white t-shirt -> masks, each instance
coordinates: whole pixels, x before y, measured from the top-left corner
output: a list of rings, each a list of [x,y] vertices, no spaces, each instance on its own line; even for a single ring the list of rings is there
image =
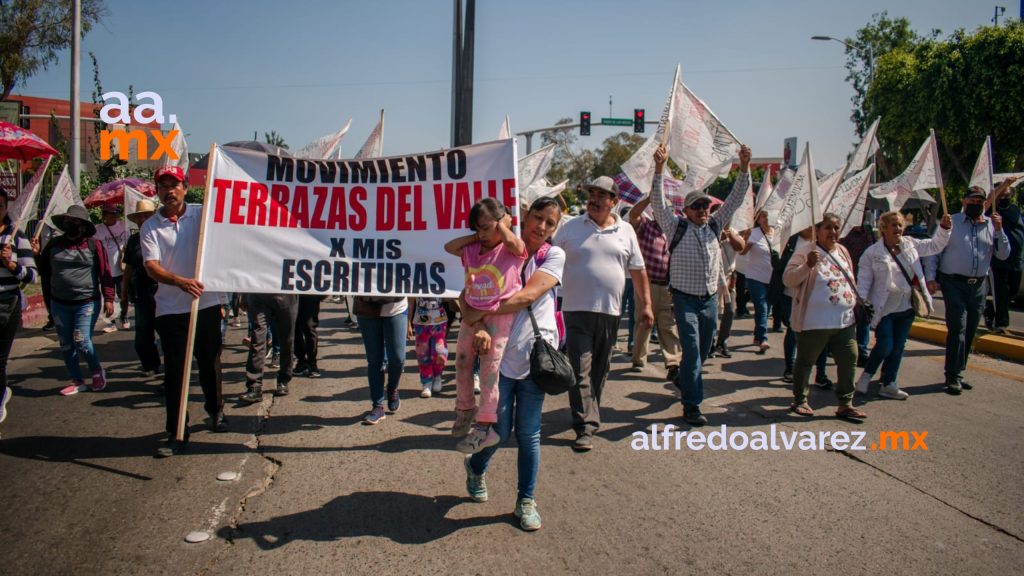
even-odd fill
[[[593,312],[620,316],[621,297],[625,286],[625,270],[644,270],[644,262],[633,227],[613,213],[614,223],[602,231],[588,215],[581,216],[566,224],[554,235],[553,244],[565,251],[566,263],[562,284],[563,311],[578,312]]]
[[[99,239],[104,248],[111,271],[111,275],[116,278],[122,277],[123,273],[121,266],[121,252],[126,242],[128,235],[123,224],[120,220],[111,226],[101,223],[96,226],[96,233],[93,238]]]
[[[808,300],[802,330],[829,329],[844,328],[853,324],[855,320],[853,310],[856,303],[856,293],[837,264],[843,267],[852,279],[852,270],[846,269],[845,260],[836,253],[829,257],[823,248],[818,248],[819,262],[814,271],[817,276],[812,292]]]
[[[760,227],[754,227],[747,242],[751,249],[743,257],[743,269],[737,262],[737,269],[749,279],[753,279],[764,284],[770,284],[772,275],[771,252],[769,240],[763,233]]]
[[[500,373],[508,378],[523,379],[529,377],[530,363],[530,353],[533,346],[534,336],[528,310],[524,309],[516,314],[500,366]],[[555,290],[549,290],[539,297],[532,305],[533,313],[543,338],[554,346],[558,346],[558,335],[555,314]],[[525,276],[527,280],[537,271],[546,273],[561,282],[566,258],[562,249],[552,246],[548,251],[541,266],[537,267],[536,260],[532,255],[526,263]]]
[[[174,274],[187,278],[194,278],[199,236],[202,219],[202,206],[197,204],[188,204],[185,212],[176,223],[157,212],[145,222],[140,232],[140,239],[144,262],[156,260],[165,269]],[[186,292],[174,286],[160,283],[155,297],[156,307],[156,316],[186,313],[190,312],[193,298]],[[226,303],[226,296],[220,292],[204,291],[200,298],[199,310]]]

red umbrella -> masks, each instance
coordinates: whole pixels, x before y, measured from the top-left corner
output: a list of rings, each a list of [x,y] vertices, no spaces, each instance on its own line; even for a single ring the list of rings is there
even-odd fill
[[[127,178],[106,183],[98,187],[85,198],[84,203],[86,207],[94,207],[106,204],[124,204],[124,190],[125,186],[129,186],[143,194],[150,197],[155,196],[156,192],[155,187],[151,182],[137,178]]]
[[[57,151],[34,133],[9,123],[0,121],[0,160],[16,159],[21,160],[28,160],[34,158],[56,155]]]

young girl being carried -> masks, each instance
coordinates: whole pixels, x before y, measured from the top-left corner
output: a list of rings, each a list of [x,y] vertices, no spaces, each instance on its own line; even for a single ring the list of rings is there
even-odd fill
[[[461,453],[473,454],[498,443],[500,438],[493,426],[497,421],[497,409],[499,397],[498,370],[515,314],[488,315],[473,325],[461,325],[456,348],[456,419],[452,431],[453,436],[464,437],[456,447]],[[511,231],[511,217],[502,205],[492,198],[485,198],[473,205],[467,222],[474,233],[450,241],[444,246],[447,252],[460,257],[466,272],[463,298],[466,305],[477,310],[488,311],[497,309],[500,304],[521,288],[520,269],[527,256],[524,242]],[[478,330],[486,330],[492,341],[490,353],[480,356],[480,406],[477,410],[474,394],[473,367],[478,355],[474,348],[474,336]],[[473,425],[474,415],[477,423]]]

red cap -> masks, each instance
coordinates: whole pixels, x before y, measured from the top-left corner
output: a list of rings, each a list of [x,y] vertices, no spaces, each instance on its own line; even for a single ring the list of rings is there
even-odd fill
[[[184,182],[184,173],[181,167],[170,165],[172,166],[164,166],[156,170],[154,177],[154,181],[158,181],[163,176],[168,175],[173,177],[180,182]]]

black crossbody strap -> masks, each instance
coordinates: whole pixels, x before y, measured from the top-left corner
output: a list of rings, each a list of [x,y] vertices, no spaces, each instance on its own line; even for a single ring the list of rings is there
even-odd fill
[[[863,300],[860,296],[856,284],[843,266],[839,262],[829,251],[819,244],[816,246],[820,247],[839,269],[850,285],[857,301],[863,304]]]
[[[911,277],[906,270],[903,265],[899,260],[893,249],[886,247],[889,253],[893,258],[904,277],[909,284],[913,290],[913,282]]]

